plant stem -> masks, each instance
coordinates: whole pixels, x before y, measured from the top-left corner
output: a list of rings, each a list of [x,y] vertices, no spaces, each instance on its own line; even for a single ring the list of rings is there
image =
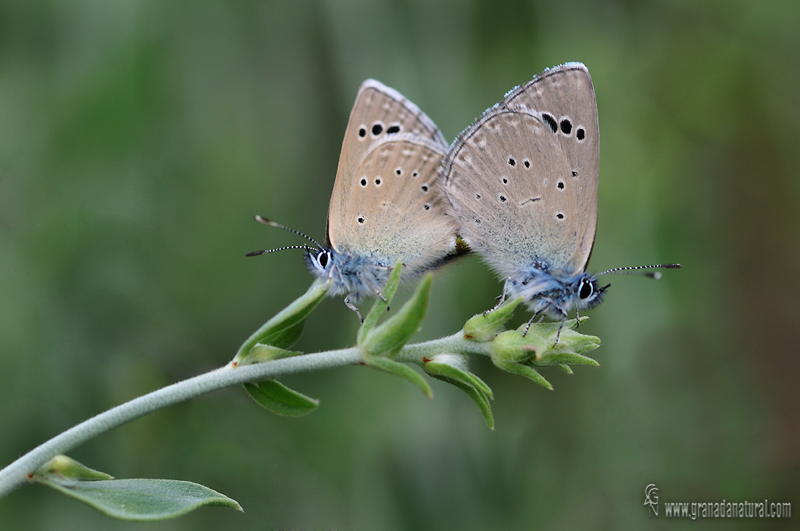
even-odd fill
[[[73,427],[51,439],[24,455],[0,471],[0,499],[27,482],[30,474],[56,455],[65,453],[98,435],[152,412],[206,393],[232,385],[263,380],[281,375],[360,364],[361,354],[357,347],[303,355],[255,364],[235,367],[230,364],[212,371],[162,388],[127,402],[95,416]],[[430,358],[439,353],[463,353],[488,354],[488,347],[484,344],[464,340],[461,332],[441,339],[405,346],[394,359],[399,362],[421,362],[422,358]]]

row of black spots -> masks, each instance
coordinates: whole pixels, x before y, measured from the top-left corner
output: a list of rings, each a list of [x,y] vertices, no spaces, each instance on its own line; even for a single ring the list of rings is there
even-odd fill
[[[359,224],[364,224],[366,220],[365,216],[363,214],[359,214],[356,219]]]
[[[556,186],[558,189],[563,191],[565,188],[565,182],[561,179],[559,179]]]
[[[558,122],[550,113],[542,113],[542,118],[554,134],[560,131],[564,135],[569,137],[572,133],[574,125],[569,117],[562,117]],[[579,125],[576,129],[575,134],[577,140],[581,142],[585,140],[586,136],[586,132],[584,127]]]
[[[384,124],[380,121],[375,121],[370,128],[373,137],[379,136],[384,130]],[[399,123],[395,123],[388,126],[385,130],[387,134],[398,134],[401,130],[401,126]],[[359,126],[358,135],[361,139],[366,138],[367,134],[367,125],[363,124]]]
[[[368,180],[366,176],[362,176],[362,177],[359,181],[360,187],[365,188],[368,184]],[[381,176],[376,176],[374,180],[375,187],[379,187],[383,184],[383,180]]]
[[[428,193],[430,189],[430,188],[429,184],[426,183],[421,185],[421,189],[423,193]]]
[[[425,203],[424,205],[423,203],[423,208],[425,211],[429,211],[431,209],[431,205],[429,203]]]
[[[562,221],[565,219],[565,215],[561,212],[557,212],[555,215],[555,216],[558,221]]]
[[[517,163],[517,159],[513,156],[509,156],[507,160],[507,164],[511,167],[516,167]],[[522,159],[522,163],[525,169],[530,169],[531,165],[531,161],[527,158]]]
[[[402,176],[404,172],[403,168],[401,167],[396,167],[394,174],[398,176]],[[418,170],[414,170],[411,175],[412,177],[416,177],[420,174]]]
[[[498,194],[498,200],[500,203],[504,203],[507,202],[508,198],[503,194],[502,193]]]

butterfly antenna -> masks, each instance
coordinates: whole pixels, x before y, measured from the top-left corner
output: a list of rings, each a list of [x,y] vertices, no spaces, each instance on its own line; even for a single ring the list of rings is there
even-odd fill
[[[254,220],[262,224],[272,227],[278,228],[292,233],[300,236],[312,242],[320,249],[325,249],[317,241],[312,238],[301,232],[273,221],[265,218],[259,215],[255,215]]]
[[[307,251],[313,250],[309,246],[305,245],[296,245],[294,246],[289,246],[273,249],[248,252],[245,256],[256,256],[275,252],[290,249],[304,249]]]
[[[634,266],[613,268],[602,272],[595,275],[598,277],[602,275],[614,273],[633,274],[637,274],[658,280],[663,276],[659,271],[643,271],[641,270],[656,269],[681,269],[681,264],[661,264],[659,265],[652,265]]]

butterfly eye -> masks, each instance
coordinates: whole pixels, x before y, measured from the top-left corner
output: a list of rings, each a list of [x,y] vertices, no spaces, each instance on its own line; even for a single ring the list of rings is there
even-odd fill
[[[579,297],[584,300],[588,298],[593,294],[594,290],[590,281],[582,281],[579,293]]]
[[[321,251],[317,256],[317,261],[323,269],[327,266],[328,261],[329,257],[327,251]]]

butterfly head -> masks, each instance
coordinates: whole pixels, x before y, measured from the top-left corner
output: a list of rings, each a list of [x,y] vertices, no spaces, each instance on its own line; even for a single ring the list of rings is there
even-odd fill
[[[561,318],[572,309],[580,310],[593,308],[602,302],[605,292],[609,285],[600,286],[597,276],[584,272],[573,274],[560,274],[556,272],[550,272],[539,269],[533,269],[531,273],[517,279],[509,279],[506,286],[506,292],[510,297],[522,296],[531,310],[538,314],[543,313],[555,318]]]
[[[598,278],[587,273],[581,273],[573,283],[568,286],[568,296],[572,301],[572,306],[578,309],[591,309],[598,305],[603,301],[606,291],[610,284],[601,287],[599,283]]]
[[[308,247],[306,248],[305,259],[307,264],[312,273],[321,277],[329,277],[331,276],[334,265],[333,251],[329,249]]]

